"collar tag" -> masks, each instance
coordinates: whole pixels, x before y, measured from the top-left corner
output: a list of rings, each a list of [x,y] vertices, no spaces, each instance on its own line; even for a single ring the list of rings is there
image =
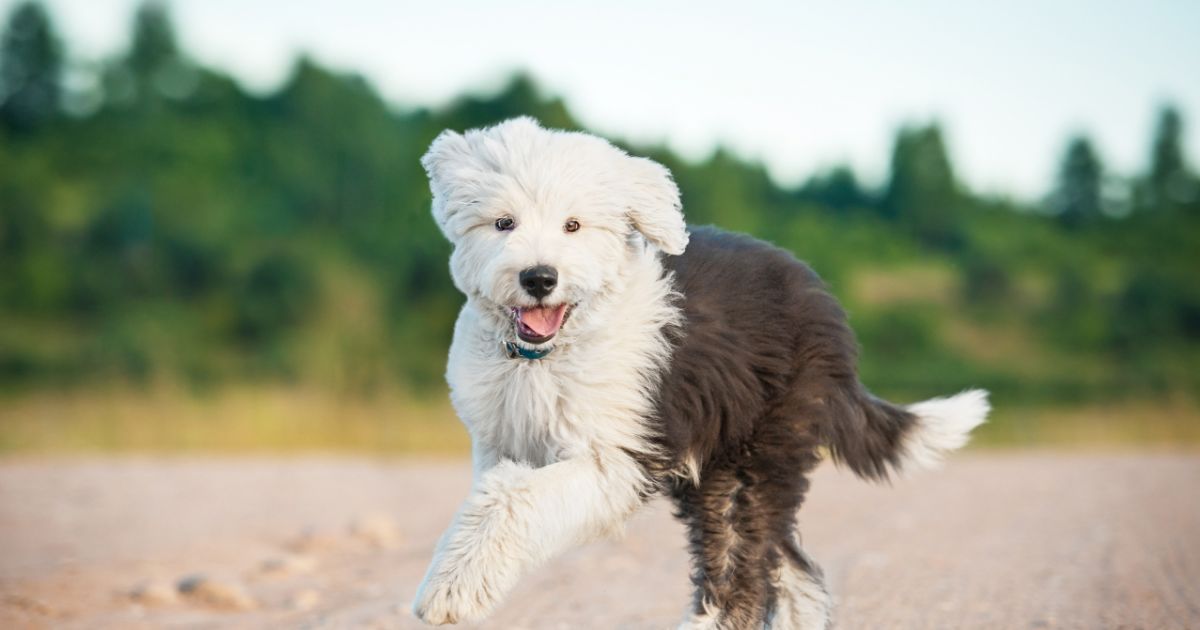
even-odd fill
[[[552,347],[541,350],[533,350],[524,348],[513,343],[505,341],[503,345],[508,358],[523,358],[529,360],[534,360],[541,359],[550,354],[553,349]]]

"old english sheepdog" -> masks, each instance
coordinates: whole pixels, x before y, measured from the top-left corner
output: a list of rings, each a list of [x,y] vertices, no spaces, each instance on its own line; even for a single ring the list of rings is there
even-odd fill
[[[596,136],[543,128],[527,117],[483,129],[441,133],[421,160],[431,181],[433,218],[453,246],[450,266],[454,284],[468,298],[457,319],[447,370],[452,402],[473,440],[474,487],[440,541],[413,604],[415,615],[431,625],[480,620],[491,612],[525,572],[573,546],[614,533],[651,495],[668,495],[688,530],[695,591],[683,628],[825,628],[830,620],[830,601],[817,565],[802,550],[795,517],[823,449],[866,480],[881,480],[902,469],[932,465],[963,444],[990,411],[985,392],[976,390],[903,407],[872,396],[856,377],[856,341],[843,311],[812,270],[787,252],[747,236],[685,225],[678,188],[663,165],[624,152]]]

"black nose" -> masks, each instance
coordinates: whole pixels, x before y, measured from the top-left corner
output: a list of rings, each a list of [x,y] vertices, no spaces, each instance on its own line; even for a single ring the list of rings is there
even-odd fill
[[[550,294],[556,286],[558,273],[555,268],[545,265],[540,265],[520,271],[519,280],[521,285],[527,293],[535,298],[540,299]]]

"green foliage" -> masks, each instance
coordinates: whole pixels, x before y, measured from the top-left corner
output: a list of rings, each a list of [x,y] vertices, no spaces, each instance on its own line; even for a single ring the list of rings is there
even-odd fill
[[[1140,190],[1139,206],[1145,211],[1179,212],[1200,212],[1200,181],[1188,168],[1183,151],[1183,120],[1181,114],[1173,107],[1168,105],[1161,108],[1151,150],[1149,171]]]
[[[38,2],[23,2],[13,10],[0,41],[0,126],[11,132],[20,134],[31,132],[56,117],[60,100],[62,65],[62,53],[61,46],[43,7]]]
[[[448,246],[428,216],[429,192],[418,158],[442,128],[465,129],[528,114],[553,127],[580,128],[561,100],[543,93],[529,76],[517,75],[496,92],[464,96],[433,112],[387,105],[363,79],[301,57],[283,87],[268,95],[250,95],[227,76],[193,64],[179,47],[165,5],[151,2],[138,10],[128,53],[97,66],[96,108],[59,116],[61,55],[51,24],[38,3],[23,3],[15,9],[5,30],[0,66],[0,389],[77,386],[106,381],[167,381],[206,387],[244,380],[296,380],[359,394],[397,383],[412,392],[438,392],[456,310],[462,301],[447,276]],[[1126,217],[1104,212],[1106,173],[1087,139],[1072,141],[1047,208],[972,194],[958,180],[939,125],[907,126],[897,134],[888,179],[879,190],[865,184],[846,166],[823,171],[797,187],[780,186],[757,164],[720,149],[699,163],[689,163],[661,147],[630,147],[669,166],[680,186],[689,220],[749,232],[787,248],[814,266],[845,304],[863,345],[863,378],[883,394],[913,399],[975,384],[1030,401],[1071,401],[1195,389],[1200,383],[1200,294],[1193,276],[1200,265],[1200,216],[1195,175],[1182,152],[1183,115],[1168,107],[1162,112],[1145,175],[1126,181],[1136,198]]]
[[[969,303],[993,306],[1003,306],[1014,294],[1014,282],[1010,268],[1002,258],[990,256],[985,252],[977,250],[970,250],[963,255],[963,272],[964,300]]]
[[[233,335],[239,342],[254,346],[273,339],[302,322],[315,303],[314,276],[305,259],[282,253],[273,253],[256,260],[234,286],[233,302],[236,306],[232,326]]]
[[[876,202],[862,185],[853,171],[845,165],[839,165],[812,177],[796,192],[796,196],[803,201],[827,208],[838,213],[844,213],[869,207]]]
[[[1053,209],[1062,225],[1069,229],[1077,229],[1099,219],[1103,213],[1102,187],[1104,174],[1101,162],[1090,140],[1080,135],[1071,141],[1065,154],[1059,173],[1058,184],[1053,196]]]
[[[161,106],[163,100],[182,101],[192,96],[199,86],[201,72],[188,61],[179,48],[166,4],[155,0],[151,0],[142,4],[135,13],[130,47],[123,57],[108,65],[102,76],[107,106],[112,109],[131,110],[138,116],[146,116]]]
[[[884,193],[882,209],[886,216],[904,227],[921,242],[931,247],[948,250],[956,250],[962,247],[961,214],[965,201],[957,183],[938,124],[931,124],[926,126],[902,128],[897,136],[891,159],[891,175]]]
[[[1168,351],[1176,344],[1182,343],[1193,346],[1200,342],[1200,285],[1195,282],[1194,273],[1182,269],[1147,264],[1136,266],[1116,298],[1110,338],[1114,348],[1128,354],[1137,354],[1142,347]]]
[[[160,72],[179,57],[174,30],[165,6],[161,2],[153,1],[141,4],[135,15],[132,41],[126,62],[130,69],[140,77],[151,77]]]

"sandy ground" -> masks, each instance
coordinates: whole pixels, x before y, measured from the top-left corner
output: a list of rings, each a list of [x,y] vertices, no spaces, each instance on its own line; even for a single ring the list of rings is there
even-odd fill
[[[394,461],[332,458],[0,459],[0,628],[419,627],[407,610],[432,546],[469,486],[468,464],[461,461]],[[801,520],[807,548],[824,567],[837,602],[837,628],[1200,628],[1200,455],[1086,455],[1043,453],[971,454],[958,457],[939,473],[923,473],[889,487],[866,484],[828,466],[819,470]],[[570,553],[528,576],[485,628],[668,628],[680,619],[689,594],[682,531],[659,501],[634,518],[623,541],[596,543]],[[208,580],[186,595],[177,595],[178,582],[200,575]]]

